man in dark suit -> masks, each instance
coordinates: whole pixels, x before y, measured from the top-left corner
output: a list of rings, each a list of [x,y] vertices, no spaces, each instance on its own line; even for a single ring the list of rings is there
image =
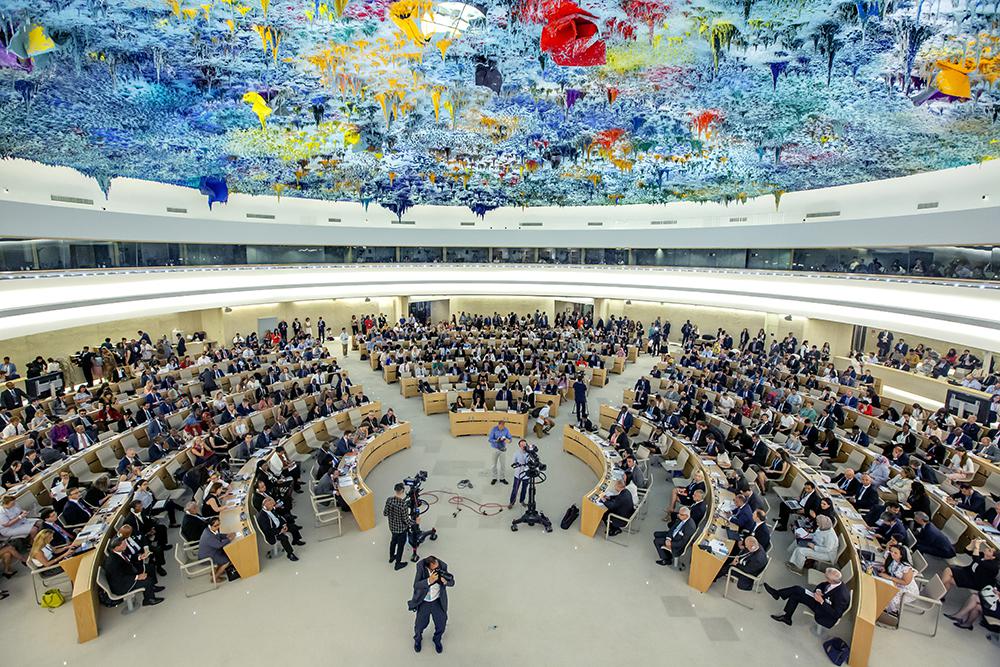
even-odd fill
[[[41,530],[50,530],[53,534],[51,545],[57,553],[62,550],[73,542],[75,538],[75,534],[65,528],[59,520],[56,510],[52,508],[42,509],[40,518],[42,522]]]
[[[788,501],[784,501],[779,504],[779,519],[775,530],[782,531],[787,530],[789,518],[793,515],[797,515],[808,516],[810,511],[818,509],[820,497],[814,485],[811,481],[805,481],[799,497],[795,502],[797,506],[793,508]]]
[[[274,499],[270,497],[264,497],[262,507],[257,516],[257,523],[261,530],[267,543],[272,545],[279,541],[291,562],[300,560],[294,553],[292,545],[300,546],[305,544],[297,528],[288,524],[276,511],[276,504]]]
[[[767,460],[769,449],[766,443],[758,434],[754,433],[751,437],[750,455],[745,461],[742,468],[745,473],[753,465],[763,468],[767,466]]]
[[[750,536],[754,537],[761,548],[766,551],[770,548],[771,542],[771,534],[770,529],[767,523],[767,519],[766,512],[762,509],[754,511],[754,525],[750,532]]]
[[[143,606],[151,606],[164,602],[163,598],[156,597],[155,593],[164,589],[155,585],[154,580],[145,573],[137,571],[125,553],[127,541],[119,537],[115,537],[111,543],[111,552],[105,560],[103,567],[111,592],[116,595],[123,595],[135,589],[143,589]]]
[[[682,506],[677,513],[677,519],[668,531],[654,531],[654,546],[659,559],[655,562],[662,566],[670,565],[674,560],[682,555],[695,534],[697,525],[691,519],[691,514],[688,507]]]
[[[166,527],[150,517],[143,510],[142,502],[134,499],[130,504],[130,510],[124,518],[124,525],[131,526],[134,539],[144,546],[148,547],[153,554],[157,575],[162,577],[167,576],[164,566],[165,562],[164,550],[167,543],[167,534]]]
[[[7,382],[3,391],[0,395],[0,406],[6,409],[11,410],[21,407],[22,403],[29,398],[21,388],[15,386],[13,382]]]
[[[416,613],[414,632],[414,652],[421,652],[423,633],[432,617],[434,622],[433,642],[437,653],[441,653],[444,649],[441,640],[446,628],[448,607],[447,588],[455,585],[455,579],[448,570],[446,563],[431,554],[417,563],[412,597],[408,603],[408,608]]]
[[[930,521],[930,517],[925,512],[915,512],[914,517],[914,534],[916,541],[913,548],[917,551],[929,556],[945,559],[953,558],[956,554],[954,547],[948,537]]]
[[[977,517],[984,515],[986,511],[986,506],[985,497],[973,488],[971,484],[965,483],[959,484],[959,492],[950,497],[954,502],[953,504],[960,509],[971,512]]]
[[[90,507],[82,498],[82,491],[79,487],[75,487],[68,490],[65,506],[64,506],[60,517],[64,525],[71,526],[76,526],[84,524],[88,522],[94,512],[94,508]]]
[[[697,526],[705,516],[707,509],[704,500],[705,491],[701,489],[695,489],[692,494],[693,501],[688,507],[690,511],[690,517],[692,522]]]
[[[737,530],[749,532],[753,526],[753,511],[750,506],[746,503],[746,498],[741,494],[735,494],[734,499],[735,507],[730,516],[729,521],[736,526]]]
[[[843,472],[833,477],[831,481],[836,487],[840,494],[849,499],[854,498],[861,487],[861,483],[854,470],[850,468],[846,468]]]
[[[126,451],[124,456],[120,459],[116,468],[117,475],[123,475],[130,471],[135,466],[141,467],[143,464],[142,460],[138,457],[137,451],[133,448],[128,448]]]
[[[614,421],[614,423],[621,426],[627,434],[631,430],[634,420],[634,419],[627,405],[622,405],[619,412]]]
[[[635,510],[631,492],[627,491],[624,480],[618,479],[615,484],[616,493],[610,496],[604,495],[599,502],[608,510],[601,519],[610,522],[609,536],[614,536],[620,534],[625,523],[623,519],[616,517],[630,518]],[[618,515],[613,518],[608,518],[611,514]]]
[[[853,500],[849,498],[856,509],[863,512],[869,510],[880,503],[877,489],[874,485],[871,476],[865,472],[861,476],[861,483]]]
[[[740,590],[751,590],[753,583],[750,578],[758,575],[766,568],[768,561],[767,554],[752,535],[748,535],[743,541],[742,546],[737,553],[726,561],[716,578],[716,580],[726,577],[732,569],[740,571],[735,573],[737,586]]]
[[[863,447],[867,447],[870,441],[870,437],[866,432],[862,431],[858,425],[852,426],[849,438],[850,441]]]
[[[850,607],[850,594],[848,588],[842,581],[842,574],[838,569],[830,567],[825,570],[826,581],[820,583],[812,593],[800,585],[776,590],[766,583],[763,588],[776,600],[782,599],[786,601],[783,613],[770,616],[775,620],[791,626],[793,614],[800,604],[805,605],[813,611],[816,622],[823,627],[831,629]]]
[[[198,542],[206,526],[206,519],[199,514],[198,504],[192,500],[187,503],[181,522],[180,533],[185,542]]]

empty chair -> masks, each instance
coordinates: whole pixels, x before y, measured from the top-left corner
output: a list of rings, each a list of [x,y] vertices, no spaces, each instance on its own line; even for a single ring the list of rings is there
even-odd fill
[[[508,409],[508,402],[505,400],[495,400],[495,410],[502,411]]]
[[[351,423],[355,428],[359,426],[363,420],[363,416],[362,412],[360,408],[353,408],[348,411],[348,415]]]
[[[251,415],[250,420],[253,427],[259,432],[265,430],[266,426],[266,422],[265,418],[263,414],[258,412]]]
[[[167,489],[163,482],[159,476],[153,476],[149,481],[149,489],[158,500],[172,500],[177,501],[186,494],[186,490],[183,486],[173,489]]]
[[[111,470],[115,470],[118,464],[118,460],[113,449],[110,445],[102,446],[97,449],[97,456],[102,466],[106,469]]]
[[[72,472],[82,483],[87,484],[91,483],[104,473],[93,473],[82,456],[70,463],[69,467]]]
[[[327,495],[315,495],[312,484],[310,484],[309,495],[314,517],[314,523],[317,528],[328,526],[336,523],[337,527],[337,534],[319,538],[319,541],[324,541],[342,535],[342,514],[337,505],[334,497]]]
[[[949,539],[953,544],[958,542],[967,529],[967,525],[963,519],[956,513],[949,518],[941,530]]]

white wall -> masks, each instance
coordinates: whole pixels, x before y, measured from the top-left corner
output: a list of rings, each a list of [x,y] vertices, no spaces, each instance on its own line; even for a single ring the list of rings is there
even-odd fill
[[[460,296],[449,299],[450,314],[458,316],[464,311],[468,314],[492,315],[494,312],[506,315],[513,311],[519,315],[532,314],[537,310],[548,315],[551,321],[555,313],[555,299],[551,298],[523,296]]]

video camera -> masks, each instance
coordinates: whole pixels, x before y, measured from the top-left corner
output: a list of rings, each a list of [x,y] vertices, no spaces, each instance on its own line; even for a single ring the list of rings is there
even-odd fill
[[[411,478],[405,478],[402,483],[410,487],[419,487],[421,483],[425,482],[428,477],[428,472],[421,470],[415,475]]]
[[[544,473],[547,469],[547,465],[541,462],[538,447],[529,445],[525,450],[526,459],[523,464],[514,463],[512,467],[519,468],[524,468],[523,473],[526,478],[539,478],[544,477]]]

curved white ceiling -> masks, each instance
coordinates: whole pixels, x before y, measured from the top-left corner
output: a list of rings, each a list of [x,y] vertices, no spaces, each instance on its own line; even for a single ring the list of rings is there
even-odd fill
[[[490,212],[480,221],[465,207],[418,206],[405,213],[406,225],[394,224],[395,215],[375,204],[366,209],[361,204],[232,194],[229,203],[208,209],[206,198],[195,189],[116,178],[106,199],[96,182],[70,169],[14,160],[0,161],[0,236],[218,243],[242,242],[267,244],[366,245],[645,247],[808,247],[967,244],[1000,242],[1000,161],[882,181],[784,194],[778,207],[771,196],[732,205],[683,203],[631,206],[505,208]],[[570,228],[589,232],[568,240],[563,233]],[[66,197],[91,203],[66,203]]]
[[[347,297],[454,295],[520,295],[627,299],[701,305],[793,315],[892,329],[988,350],[1000,350],[1000,289],[977,287],[947,287],[928,282],[849,277],[815,277],[749,272],[596,267],[523,267],[498,265],[364,266],[357,267],[194,269],[72,274],[61,277],[0,280],[0,329],[7,338],[125,318],[228,306]]]

